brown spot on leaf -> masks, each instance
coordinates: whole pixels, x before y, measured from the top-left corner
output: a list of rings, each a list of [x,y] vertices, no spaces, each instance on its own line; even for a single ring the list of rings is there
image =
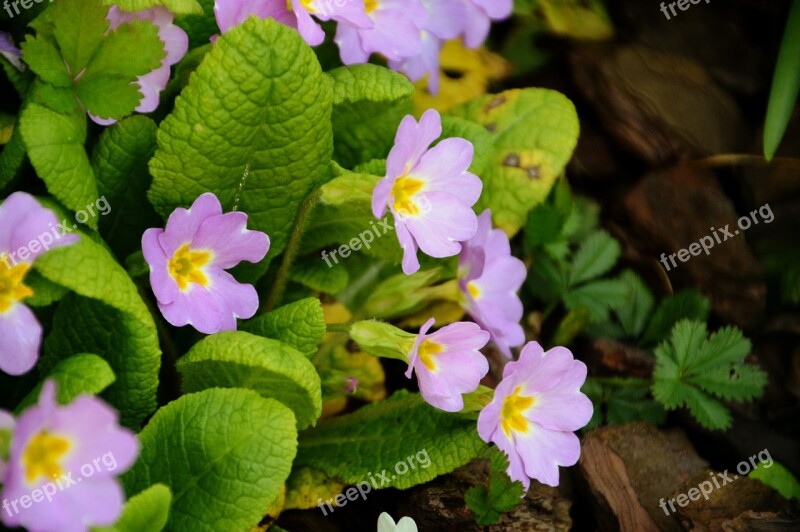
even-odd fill
[[[506,102],[506,97],[501,95],[500,95],[487,103],[484,107],[484,112],[488,112],[493,109],[498,107]]]
[[[518,168],[520,165],[520,156],[514,153],[509,153],[503,161],[503,165],[509,167],[513,167]]]
[[[490,132],[493,133],[495,132],[497,128],[495,123],[490,123],[485,125],[486,129]]]
[[[531,179],[538,179],[540,176],[540,169],[537,165],[532,167],[528,167],[527,170],[528,177]]]

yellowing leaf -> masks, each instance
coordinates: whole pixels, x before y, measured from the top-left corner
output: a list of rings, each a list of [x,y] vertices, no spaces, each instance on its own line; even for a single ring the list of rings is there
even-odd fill
[[[540,0],[538,4],[539,12],[543,15],[547,29],[552,33],[563,36],[581,40],[607,40],[614,37],[614,28],[601,0]]]
[[[427,91],[428,76],[416,83],[415,110],[418,115],[431,107],[445,112],[453,107],[485,94],[491,82],[502,79],[510,73],[511,65],[502,57],[483,48],[476,50],[465,48],[459,39],[445,42],[440,59],[441,65],[439,94],[435,97]]]

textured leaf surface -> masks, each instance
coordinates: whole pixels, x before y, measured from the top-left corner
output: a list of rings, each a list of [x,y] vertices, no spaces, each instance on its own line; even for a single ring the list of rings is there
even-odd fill
[[[385,158],[392,147],[397,127],[404,116],[412,112],[413,85],[404,76],[377,65],[365,64],[333,69],[328,74],[333,82],[334,107],[332,115],[335,146],[335,158],[339,163],[348,168],[375,158]]]
[[[495,148],[493,161],[483,176],[484,189],[476,207],[477,212],[491,207],[495,224],[511,236],[524,225],[529,211],[546,198],[556,180],[567,164],[577,143],[579,128],[577,113],[572,103],[560,93],[545,89],[515,89],[496,95],[489,95],[475,100],[453,111],[454,115],[474,121],[484,126],[492,134]]]
[[[377,488],[394,487],[404,489],[430,480],[437,476],[450,472],[473,459],[485,445],[478,436],[474,420],[442,412],[426,404],[419,395],[398,392],[388,400],[361,408],[357,412],[322,421],[317,427],[301,433],[296,464],[317,469],[348,483],[356,483],[370,480],[367,474],[385,471],[388,475],[388,481],[378,482]],[[406,458],[413,454],[422,457],[421,463],[414,461],[414,469],[409,465]],[[430,466],[423,467],[425,453],[430,458]],[[402,475],[403,466],[396,466],[402,462],[406,464],[408,471]]]
[[[315,353],[326,331],[326,327],[321,302],[316,298],[306,298],[280,307],[268,313],[242,323],[242,330],[268,338],[278,340],[293,347],[308,357]]]
[[[208,336],[193,346],[188,353],[178,361],[177,367],[182,377],[182,387],[185,392],[193,392],[215,387],[226,388],[245,388],[254,390],[263,396],[279,400],[294,412],[299,428],[305,428],[315,423],[321,413],[321,385],[319,376],[314,367],[305,356],[293,348],[278,341],[240,331],[229,331]]]
[[[161,225],[161,221],[146,198],[146,191],[152,181],[147,165],[155,150],[157,125],[149,118],[138,115],[123,120],[104,130],[93,152],[92,163],[96,176],[99,196],[105,198],[111,210],[100,218],[99,226],[101,234],[118,257],[124,257],[141,248],[141,236],[147,228]]]
[[[173,500],[167,529],[176,532],[215,532],[223,530],[248,530],[260,521],[268,507],[277,499],[283,484],[289,475],[297,444],[295,420],[290,410],[275,400],[263,398],[253,391],[237,389],[210,389],[202,392],[186,395],[160,409],[138,436],[142,449],[138,462],[122,477],[127,492],[136,493],[156,483],[163,483],[172,490]]]
[[[103,395],[119,410],[126,425],[135,427],[155,409],[161,351],[153,318],[139,295],[137,288],[125,271],[113,258],[108,250],[86,237],[81,237],[77,243],[52,250],[36,260],[35,267],[44,277],[75,292],[62,300],[54,317],[53,329],[46,339],[41,367],[44,371],[60,360],[75,353],[88,352],[99,355],[109,362],[118,380]]]
[[[109,6],[114,5],[118,5],[121,10],[130,12],[143,10],[158,6],[162,6],[177,15],[196,14],[203,14],[203,7],[195,0],[102,0],[102,3]]]
[[[283,251],[300,205],[309,193],[329,178],[332,149],[331,115],[332,99],[329,80],[322,74],[317,58],[296,31],[271,20],[251,18],[219,38],[176,101],[175,109],[161,124],[158,133],[158,149],[149,166],[154,179],[148,196],[158,212],[165,217],[176,207],[190,205],[200,194],[210,191],[218,195],[226,211],[236,207],[249,215],[249,228],[266,232],[271,238],[270,257]]]

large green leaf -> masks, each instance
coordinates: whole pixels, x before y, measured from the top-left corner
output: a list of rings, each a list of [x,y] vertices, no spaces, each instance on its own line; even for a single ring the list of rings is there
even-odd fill
[[[412,112],[412,102],[414,87],[404,76],[377,65],[364,64],[333,69],[328,73],[333,82],[334,108],[332,118],[335,143],[335,157],[338,162],[348,168],[375,158],[385,158],[392,146],[397,128],[403,117]]]
[[[81,111],[65,114],[58,113],[40,105],[32,103],[28,105],[21,115],[20,128],[30,159],[37,173],[46,184],[49,192],[71,210],[79,211],[94,203],[98,195],[94,174],[84,147],[86,139],[86,118]],[[97,218],[90,216],[88,223],[92,228],[97,228]]]
[[[52,330],[45,341],[41,369],[46,371],[60,360],[75,353],[88,352],[99,355],[109,362],[118,380],[105,392],[106,398],[121,411],[123,422],[134,428],[155,409],[161,353],[154,321],[131,279],[106,248],[83,235],[77,243],[52,250],[36,260],[35,267],[44,277],[75,292],[61,301],[55,315]]]
[[[330,162],[333,147],[331,125],[332,98],[329,79],[323,74],[313,52],[296,31],[274,21],[252,18],[221,36],[190,79],[189,83],[176,100],[174,111],[161,123],[158,133],[158,148],[150,166],[154,180],[148,196],[158,212],[166,217],[176,207],[190,205],[200,194],[210,191],[218,196],[226,210],[237,208],[249,215],[249,228],[266,232],[271,238],[270,257],[280,253],[284,248],[301,204],[308,194],[330,178]]]
[[[315,424],[321,413],[322,404],[320,378],[311,362],[302,354],[290,346],[278,341],[240,331],[229,331],[208,336],[193,346],[188,353],[178,361],[177,367],[182,377],[182,387],[185,392],[192,392],[214,387],[227,388],[250,388],[265,397],[277,399],[293,410],[299,429]]]
[[[158,411],[139,435],[142,450],[139,459],[132,469],[122,477],[128,493],[136,493],[156,483],[164,483],[173,491],[173,502],[167,529],[174,532],[192,532],[245,531],[255,526],[278,496],[290,472],[297,445],[297,436],[294,417],[289,409],[276,400],[263,398],[253,391],[238,389],[211,389],[181,397]]]
[[[577,143],[579,128],[577,113],[573,105],[564,95],[552,90],[530,88],[510,90],[497,95],[484,96],[455,109],[452,113],[483,125],[492,135],[495,147],[493,160],[482,176],[484,185],[483,192],[476,206],[476,211],[480,212],[486,208],[492,209],[494,223],[508,234],[513,235],[524,225],[529,211],[546,198],[556,180],[567,164]]]
[[[316,298],[305,298],[280,307],[268,313],[242,323],[241,329],[264,337],[278,340],[293,347],[302,353],[309,357],[315,353],[326,331],[326,327],[321,302]]]
[[[795,0],[792,5],[777,62],[770,94],[764,130],[763,148],[765,156],[768,160],[773,157],[779,146],[791,118],[794,107],[800,94],[800,0]]]
[[[373,484],[374,488],[396,487],[402,489],[426,482],[440,475],[450,472],[475,458],[485,445],[479,437],[475,420],[455,414],[444,413],[426,404],[419,395],[398,392],[388,400],[364,407],[353,413],[322,421],[317,427],[301,432],[296,466],[309,466],[351,484],[371,481],[370,475],[385,471],[388,478]],[[409,465],[409,456],[415,457]]]
[[[52,379],[56,385],[56,396],[59,404],[67,404],[82,394],[97,395],[114,382],[115,378],[113,371],[107,362],[96,355],[88,354],[78,354],[65,359],[58,364],[47,374],[43,380]],[[42,385],[40,382],[16,407],[16,412],[20,412],[29,406],[37,402]]]
[[[161,225],[160,220],[147,199],[146,191],[152,181],[147,165],[155,150],[157,125],[151,119],[141,115],[137,115],[126,119],[104,130],[93,152],[92,163],[96,175],[99,195],[105,198],[110,210],[100,218],[100,232],[119,257],[124,257],[141,248],[141,238],[144,231],[149,227]]]

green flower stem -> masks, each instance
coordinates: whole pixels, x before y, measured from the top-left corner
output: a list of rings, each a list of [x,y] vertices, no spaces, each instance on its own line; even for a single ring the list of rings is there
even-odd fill
[[[302,204],[298,213],[287,247],[284,252],[282,262],[276,277],[272,290],[264,308],[263,312],[270,312],[280,300],[285,290],[288,279],[290,269],[299,251],[303,230],[308,217],[319,198],[320,193],[317,189],[307,197]]]

